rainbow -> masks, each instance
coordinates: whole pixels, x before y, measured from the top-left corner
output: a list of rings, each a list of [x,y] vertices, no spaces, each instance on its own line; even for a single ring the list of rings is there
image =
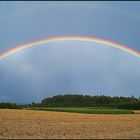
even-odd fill
[[[44,44],[52,42],[63,41],[84,41],[97,43],[102,44],[109,46],[113,48],[115,48],[128,53],[135,56],[140,58],[140,52],[139,52],[128,47],[117,43],[111,41],[98,38],[94,37],[90,37],[76,36],[65,36],[63,37],[53,37],[39,40],[29,43],[18,46],[16,46],[16,47],[9,50],[1,54],[0,55],[0,59],[4,58],[12,54],[17,52],[18,51],[23,50],[23,49],[31,47],[36,46],[40,44]]]

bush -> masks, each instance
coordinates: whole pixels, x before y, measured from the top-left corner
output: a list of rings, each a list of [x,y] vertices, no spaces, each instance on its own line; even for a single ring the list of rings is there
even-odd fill
[[[0,103],[0,108],[3,109],[21,109],[21,106],[16,104],[17,103]]]

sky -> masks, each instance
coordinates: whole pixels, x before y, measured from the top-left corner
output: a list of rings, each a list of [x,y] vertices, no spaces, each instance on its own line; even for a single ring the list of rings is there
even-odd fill
[[[121,96],[129,96],[133,95],[136,97],[140,97],[140,58],[131,55],[125,52],[97,43],[82,41],[84,42],[76,41],[60,41],[41,45],[41,44],[36,47],[31,47],[12,54],[0,60],[0,102],[11,102],[24,103],[39,102],[44,98],[59,94],[77,94],[98,95]],[[117,1],[108,2],[98,1],[100,2],[88,1],[89,2],[83,1],[79,2],[73,1],[66,2],[62,1],[57,2],[55,1],[51,2],[51,1],[46,2],[34,1],[27,2],[19,1],[12,2],[8,1],[0,2],[0,54],[19,45],[25,44],[31,42],[41,39],[50,37],[73,36],[78,36],[95,37],[119,43],[140,52],[140,44],[139,40],[140,32],[140,2],[132,1],[121,2]]]

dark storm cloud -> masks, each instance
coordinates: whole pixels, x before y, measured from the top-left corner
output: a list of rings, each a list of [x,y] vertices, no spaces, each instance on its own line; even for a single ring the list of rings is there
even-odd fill
[[[131,17],[129,13],[135,12],[135,9],[129,9],[128,15],[120,14],[120,12],[114,12],[109,9],[105,9],[106,5],[101,4],[97,3],[90,3],[90,9],[88,3],[84,6],[80,6],[80,4],[68,4],[64,3],[58,4],[53,4],[47,3],[42,6],[44,4],[34,3],[28,3],[22,2],[24,3],[15,2],[14,4],[10,3],[6,3],[2,11],[2,14],[0,22],[1,39],[0,37],[1,45],[1,50],[6,50],[6,48],[10,48],[23,43],[32,41],[37,39],[44,38],[51,36],[79,35],[84,36],[95,36],[108,39],[113,40],[137,49],[139,50],[139,43],[137,42],[139,34],[140,33],[136,31],[139,29],[139,24],[140,20],[135,19]],[[119,11],[125,12],[124,8],[121,9],[119,8],[121,4],[116,4],[118,5],[113,7]],[[112,8],[113,8],[112,3],[107,6]],[[132,15],[136,15],[139,13],[135,13]],[[135,8],[136,3],[133,3]],[[93,9],[92,7],[93,4]]]

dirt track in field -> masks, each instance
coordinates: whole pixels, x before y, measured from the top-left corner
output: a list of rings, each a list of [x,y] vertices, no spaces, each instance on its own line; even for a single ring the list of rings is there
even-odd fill
[[[40,139],[44,138],[45,139],[49,138],[62,139],[66,138],[73,139],[71,138],[78,139],[84,139],[88,138],[101,139],[101,138],[110,139],[115,138],[120,139],[140,139],[140,114],[136,114],[108,115],[107,114],[103,115],[97,115],[93,114],[93,115],[74,113],[52,112],[46,111],[42,111],[20,110],[10,110],[6,109],[8,110],[0,110],[0,138],[21,138],[19,139],[24,138],[30,139],[28,138]]]

